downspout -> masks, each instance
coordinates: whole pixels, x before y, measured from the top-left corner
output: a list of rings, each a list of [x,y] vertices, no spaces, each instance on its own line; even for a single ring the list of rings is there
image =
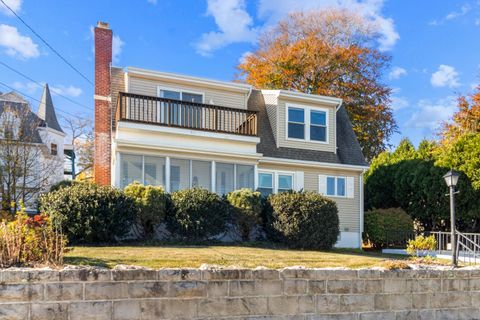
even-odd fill
[[[335,113],[335,122],[334,120],[335,126],[335,146],[334,151],[335,149],[335,155],[337,152],[337,138],[338,140],[337,133],[337,113],[341,106],[342,106],[343,102],[343,100],[342,99],[336,108]]]

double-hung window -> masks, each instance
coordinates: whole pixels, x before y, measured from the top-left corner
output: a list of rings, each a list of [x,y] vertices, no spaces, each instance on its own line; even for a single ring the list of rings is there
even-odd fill
[[[305,113],[304,109],[292,107],[288,107],[288,137],[296,139],[305,139]]]
[[[279,174],[278,177],[278,186],[277,191],[278,193],[283,192],[289,191],[293,190],[293,175],[289,174]]]
[[[330,196],[345,197],[346,195],[346,178],[344,177],[338,177],[328,176],[326,179],[326,195]]]
[[[319,142],[328,142],[328,127],[327,123],[328,119],[328,111],[324,109],[306,106],[287,105],[287,139],[292,139]]]
[[[311,110],[310,113],[310,140],[325,142],[327,141],[327,137],[326,112],[324,111],[317,111]]]
[[[263,196],[268,196],[268,195],[273,193],[274,192],[273,183],[273,177],[274,177],[273,173],[259,173],[258,178],[258,190],[262,195]]]

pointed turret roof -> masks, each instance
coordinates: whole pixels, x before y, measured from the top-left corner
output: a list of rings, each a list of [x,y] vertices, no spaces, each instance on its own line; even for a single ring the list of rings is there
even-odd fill
[[[41,100],[38,111],[38,115],[45,123],[47,127],[54,129],[58,131],[63,132],[58,122],[51,96],[48,84],[45,84],[44,90],[42,95]]]

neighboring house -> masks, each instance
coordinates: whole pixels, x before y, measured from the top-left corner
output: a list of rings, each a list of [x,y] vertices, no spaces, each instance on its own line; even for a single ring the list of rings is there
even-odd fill
[[[95,182],[105,185],[110,184],[122,188],[134,181],[155,185],[163,185],[168,192],[198,186],[222,194],[241,188],[252,188],[266,194],[292,190],[306,190],[318,192],[336,201],[339,211],[341,235],[337,247],[360,247],[363,227],[363,187],[362,174],[368,168],[344,107],[340,99],[283,90],[257,90],[246,84],[220,81],[130,67],[126,68],[111,67],[112,57],[112,32],[106,23],[99,23],[95,30]]]
[[[39,193],[47,191],[51,185],[64,179],[64,142],[65,134],[58,122],[48,85],[44,88],[37,114],[33,112],[28,102],[21,96],[14,92],[0,94],[0,197],[3,209],[12,209],[8,203],[15,202],[17,207],[22,201],[29,212],[36,212],[37,207],[36,203]]]

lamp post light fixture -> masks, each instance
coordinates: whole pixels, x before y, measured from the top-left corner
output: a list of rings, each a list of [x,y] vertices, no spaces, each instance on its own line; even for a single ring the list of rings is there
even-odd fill
[[[455,214],[455,200],[454,196],[456,192],[455,193],[455,188],[458,182],[459,178],[459,174],[453,170],[448,171],[443,177],[446,183],[449,188],[450,202],[451,227],[451,240],[452,258],[452,262],[453,266],[457,266],[456,240]]]

